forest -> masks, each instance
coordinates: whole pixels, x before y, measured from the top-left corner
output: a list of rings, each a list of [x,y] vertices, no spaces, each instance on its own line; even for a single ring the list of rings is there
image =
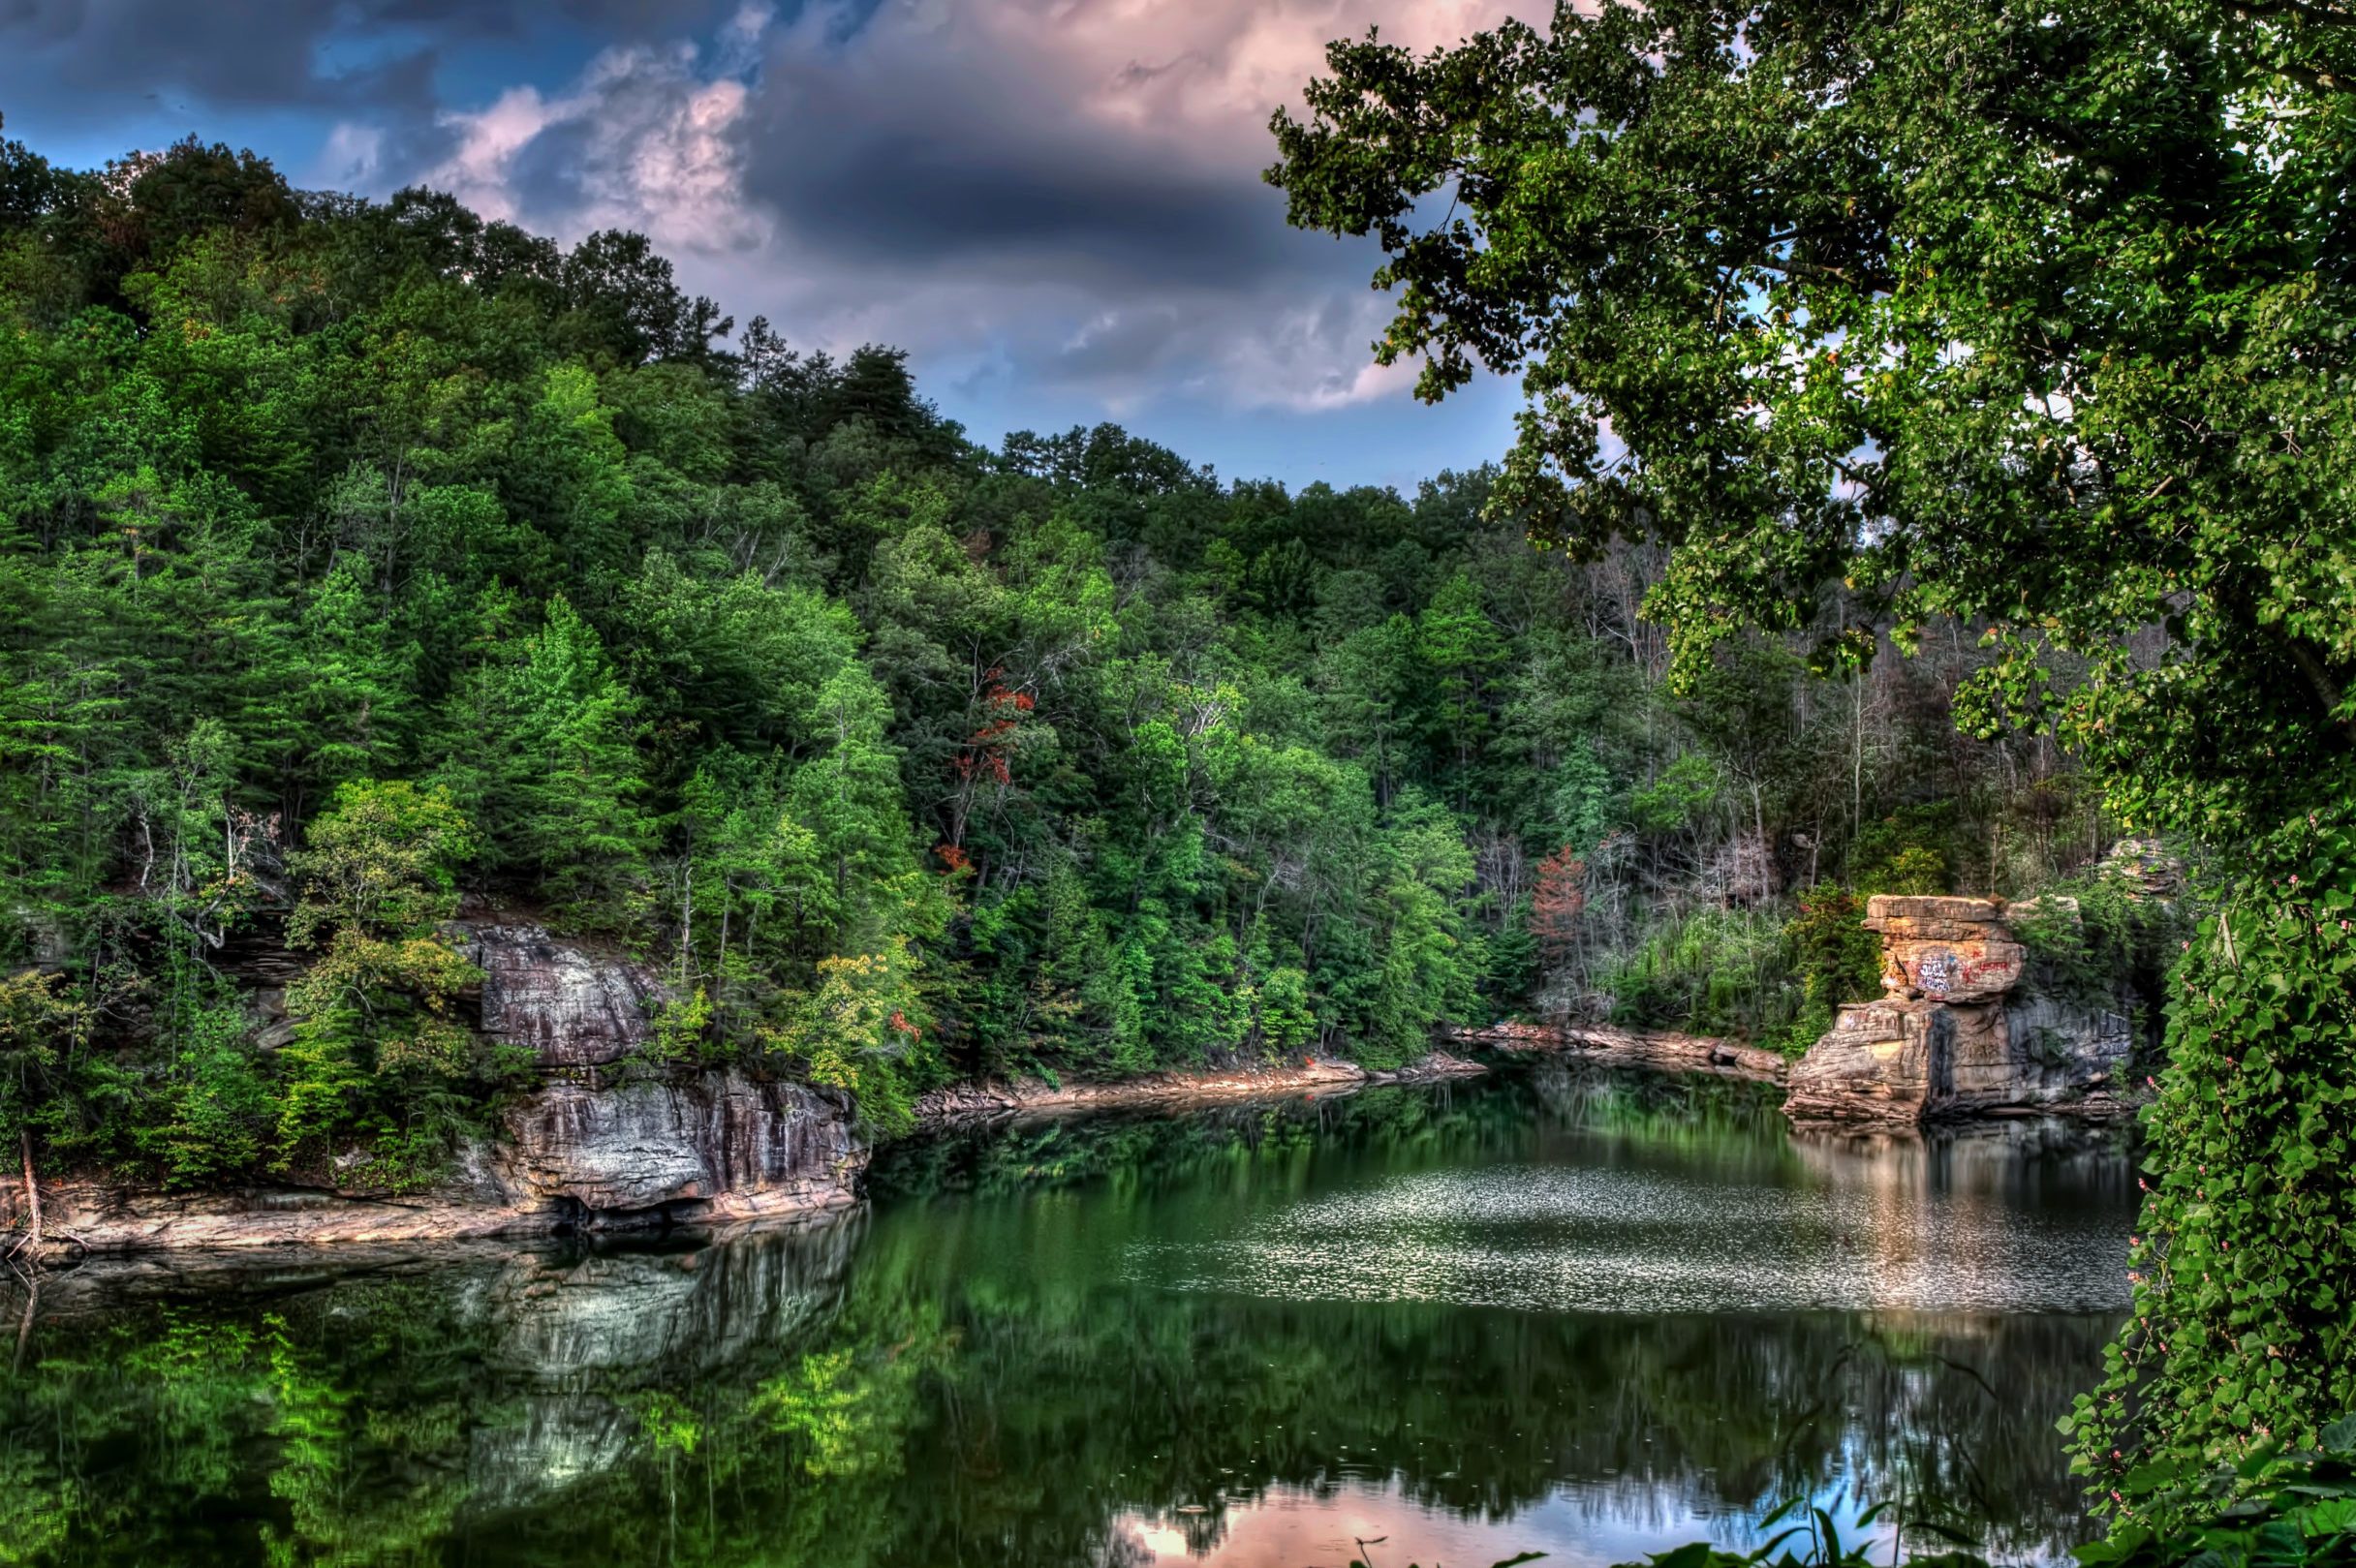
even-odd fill
[[[808,353],[683,291],[642,236],[601,231],[567,249],[418,189],[380,202],[295,190],[262,159],[194,139],[88,172],[54,168],[17,142],[0,160],[0,1130],[49,1163],[193,1184],[326,1168],[386,1187],[427,1183],[520,1071],[467,1030],[456,915],[536,920],[659,964],[668,985],[655,1056],[681,1064],[728,1061],[852,1089],[871,1129],[904,1129],[914,1091],[960,1075],[1112,1076],[1175,1065],[1326,1056],[1389,1066],[1422,1055],[1441,1027],[1514,1016],[1613,1019],[1804,1047],[1876,970],[1856,902],[1874,891],[2032,891],[2094,862],[2117,831],[2050,736],[1959,737],[1949,705],[1986,657],[1974,628],[1943,622],[1914,659],[1812,673],[1801,634],[1745,637],[1673,692],[1663,630],[1642,614],[1664,555],[1633,542],[1588,560],[1533,548],[1488,468],[1396,490],[1227,480],[1112,425],[978,446],[920,394],[899,352]],[[264,1030],[253,996],[285,985],[289,1029]]]
[[[1676,1030],[1798,1053],[1878,978],[1863,900],[1933,891],[2075,901],[2076,919],[2020,924],[2041,984],[2096,988],[2132,1017],[2135,1216],[2102,1365],[2041,1339],[2037,1365],[2088,1368],[2057,1423],[2107,1564],[2345,1562],[2356,1500],[2356,14],[2341,0],[1565,0],[1544,29],[1515,19],[1420,53],[1377,33],[1342,40],[1271,123],[1273,197],[1293,228],[1359,243],[1393,315],[1371,353],[1438,402],[1487,377],[1517,378],[1525,402],[1496,461],[1399,490],[1225,477],[1113,424],[982,443],[940,411],[898,349],[728,314],[636,232],[544,238],[423,188],[377,199],[299,189],[262,157],[200,138],[81,169],[0,141],[0,1126],[22,1169],[177,1190],[276,1183],[383,1197],[433,1188],[537,1079],[480,1021],[471,926],[532,926],[661,975],[649,1044],[613,1076],[731,1072],[846,1091],[871,1146],[911,1131],[921,1093],[971,1079],[1110,1080],[1176,1066],[1416,1061],[1458,1027],[1517,1018]],[[217,1348],[156,1324],[157,1366],[219,1362],[204,1397],[247,1422],[304,1407],[336,1331],[259,1321]],[[701,1408],[823,1448],[825,1361],[775,1386],[715,1388]],[[1087,1300],[1071,1321],[1183,1393],[1189,1360],[1255,1314],[1187,1307],[1158,1361]],[[939,1337],[882,1301],[853,1359],[887,1405]],[[2180,862],[2188,891],[2171,910],[2121,891],[2119,860]],[[1015,1343],[1047,1316],[1011,1291],[975,1320],[976,1343]],[[1115,1151],[1008,1149],[1022,1181]],[[1759,1563],[1696,1546],[1656,1560],[1688,1568]],[[154,1425],[145,1394],[111,1405],[110,1432]],[[109,1372],[43,1416],[57,1433]],[[1256,1132],[1203,1157],[1257,1160]]]

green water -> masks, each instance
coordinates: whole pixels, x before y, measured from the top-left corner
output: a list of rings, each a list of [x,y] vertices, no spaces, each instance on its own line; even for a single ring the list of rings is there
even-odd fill
[[[1346,1564],[1366,1539],[1374,1564],[1482,1565],[1526,1549],[1566,1563],[1609,1563],[1702,1534],[1742,1542],[1776,1502],[1806,1492],[1844,1517],[1885,1495],[1971,1523],[1997,1556],[2052,1557],[2084,1528],[2051,1424],[2092,1376],[2120,1307],[2134,1181],[2124,1152],[2037,1123],[1928,1142],[1796,1141],[1757,1094],[1544,1071],[1481,1083],[1180,1115],[1032,1122],[898,1149],[878,1163],[871,1205],[831,1225],[715,1240],[337,1259],[333,1268],[214,1263],[86,1270],[46,1284],[0,1399],[0,1563],[952,1564]]]

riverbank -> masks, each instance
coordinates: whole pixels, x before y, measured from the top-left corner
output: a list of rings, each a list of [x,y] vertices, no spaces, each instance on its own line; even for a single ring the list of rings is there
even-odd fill
[[[422,1193],[396,1195],[283,1184],[173,1191],[79,1175],[40,1181],[45,1239],[38,1250],[26,1245],[30,1205],[20,1184],[0,1185],[0,1259],[58,1266],[91,1256],[450,1245],[814,1217],[855,1204],[869,1149],[852,1134],[849,1108],[836,1097],[785,1086],[756,1086],[723,1074],[715,1084],[557,1085],[506,1122],[503,1140],[467,1149],[453,1179]],[[1442,1051],[1393,1072],[1338,1061],[1155,1073],[1116,1082],[1057,1085],[1035,1079],[947,1086],[918,1102],[918,1132],[1012,1115],[1348,1093],[1367,1086],[1478,1076],[1488,1069]]]
[[[1477,1029],[1458,1029],[1449,1035],[1453,1042],[1505,1053],[1557,1055],[1598,1065],[1634,1068],[1665,1073],[1717,1077],[1781,1085],[1787,1082],[1790,1061],[1776,1052],[1731,1040],[1658,1030],[1631,1030],[1603,1025],[1549,1025],[1504,1023]]]
[[[723,1192],[706,1199],[683,1198],[641,1210],[595,1212],[573,1203],[445,1188],[406,1198],[285,1185],[257,1185],[216,1190],[181,1191],[131,1187],[87,1177],[42,1181],[45,1242],[11,1252],[11,1243],[27,1240],[21,1222],[0,1206],[0,1259],[57,1267],[84,1257],[271,1249],[433,1247],[470,1243],[542,1239],[584,1231],[655,1230],[681,1222],[705,1227],[815,1217],[859,1201],[851,1181],[813,1182],[789,1187]]]
[[[401,1196],[283,1184],[187,1192],[137,1186],[87,1176],[42,1180],[46,1237],[37,1261],[67,1264],[81,1256],[423,1245],[792,1218],[854,1205],[868,1150],[850,1133],[849,1108],[777,1086],[758,1088],[727,1077],[719,1087],[562,1084],[547,1091],[564,1102],[511,1121],[505,1141],[469,1150],[455,1179],[426,1192]],[[946,1085],[918,1098],[916,1134],[1016,1116],[1346,1095],[1368,1087],[1480,1077],[1488,1067],[1443,1049],[1397,1070],[1377,1070],[1336,1060],[1151,1073],[1112,1082],[986,1081]],[[1773,1053],[1722,1040],[1656,1031],[1505,1025],[1453,1032],[1451,1042],[1510,1055],[1553,1054],[1595,1065],[1781,1084],[1786,1063]],[[14,1183],[0,1188],[0,1256],[25,1232],[25,1195]]]
[[[415,1245],[769,1219],[852,1204],[870,1151],[855,1129],[853,1104],[839,1091],[790,1082],[757,1081],[731,1069],[610,1081],[593,1066],[549,1081],[501,1106],[492,1127],[461,1146],[447,1176],[421,1190],[395,1193],[367,1181],[367,1168],[341,1164],[310,1181],[260,1182],[180,1190],[87,1171],[42,1176],[38,1225],[26,1187],[14,1180],[0,1185],[0,1258],[58,1264],[87,1254],[400,1244]]]
[[[1111,1082],[1059,1084],[1034,1078],[962,1083],[928,1091],[915,1102],[919,1131],[1016,1114],[1170,1105],[1264,1097],[1310,1096],[1350,1092],[1369,1085],[1425,1082],[1482,1075],[1487,1067],[1437,1050],[1419,1061],[1393,1071],[1374,1071],[1348,1061],[1317,1061],[1288,1065],[1244,1065],[1215,1069],[1157,1072]]]

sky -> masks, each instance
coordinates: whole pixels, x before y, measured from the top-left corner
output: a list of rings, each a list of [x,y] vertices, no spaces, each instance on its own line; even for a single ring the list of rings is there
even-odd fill
[[[1389,310],[1369,283],[1376,246],[1287,228],[1283,195],[1258,177],[1275,153],[1266,122],[1320,67],[1324,43],[1380,25],[1383,38],[1422,49],[1516,15],[1542,27],[1552,0],[0,0],[0,116],[7,136],[80,169],[192,134],[264,153],[299,186],[381,196],[417,182],[451,191],[478,210],[569,241],[602,227],[643,230],[674,261],[684,288],[711,295],[741,322],[760,313],[796,347],[840,353],[871,341],[906,348],[922,390],[979,440],[1112,419],[1230,477],[1398,485],[1503,456],[1518,396],[1510,384],[1487,379],[1433,408],[1411,398],[1412,367],[1376,368],[1370,352]]]

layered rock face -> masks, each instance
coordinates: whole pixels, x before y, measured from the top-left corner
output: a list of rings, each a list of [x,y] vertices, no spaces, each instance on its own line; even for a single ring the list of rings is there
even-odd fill
[[[532,1052],[547,1079],[542,1088],[503,1112],[501,1135],[481,1155],[480,1173],[509,1204],[595,1225],[652,1215],[686,1219],[733,1218],[850,1201],[868,1153],[852,1132],[852,1105],[839,1091],[800,1084],[757,1082],[733,1068],[683,1076],[654,1073],[633,1061],[648,1039],[652,1015],[667,995],[652,968],[620,956],[596,954],[530,924],[484,924],[465,929],[469,958],[482,969],[481,1029],[493,1038]]]
[[[545,1205],[574,1204],[592,1217],[667,1209],[676,1216],[735,1218],[846,1201],[868,1153],[851,1131],[850,1106],[835,1091],[789,1083],[757,1083],[734,1071],[704,1073],[684,1081],[640,1082],[618,1087],[558,1081],[511,1109],[503,1120],[507,1137],[491,1155],[500,1181],[514,1196]]]
[[[2109,1087],[2133,1046],[2129,1020],[2121,1013],[2080,1006],[2022,989],[2025,954],[1995,901],[1968,898],[1878,896],[1870,900],[1865,926],[1882,938],[1884,999],[1842,1006],[1834,1027],[1791,1068],[1785,1113],[1800,1121],[1910,1122],[2011,1109],[2112,1110]]]
[[[463,933],[468,959],[483,970],[480,1026],[485,1036],[532,1051],[543,1068],[609,1064],[636,1051],[647,1039],[651,1016],[666,993],[649,967],[623,959],[599,957],[558,940],[539,926],[502,924],[466,926]]]
[[[338,1243],[404,1244],[472,1237],[746,1218],[851,1204],[869,1153],[852,1129],[853,1106],[840,1091],[795,1083],[762,1082],[735,1069],[679,1074],[637,1061],[665,989],[649,967],[570,943],[532,924],[482,924],[457,933],[484,975],[480,1001],[483,1033],[533,1053],[542,1084],[501,1110],[496,1135],[463,1152],[455,1179],[429,1192],[387,1198],[293,1185],[198,1193],[129,1190],[98,1180],[42,1183],[48,1231],[93,1251]],[[0,1227],[20,1223],[21,1188],[0,1183]]]

